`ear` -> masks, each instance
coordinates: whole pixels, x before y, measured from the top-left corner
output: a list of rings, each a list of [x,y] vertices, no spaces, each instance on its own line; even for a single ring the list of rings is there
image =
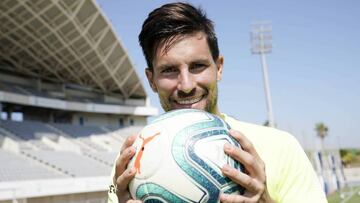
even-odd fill
[[[224,62],[224,57],[220,55],[219,56],[216,61],[217,69],[217,81],[220,81],[222,77],[223,68]]]
[[[149,69],[151,68],[146,68],[145,71],[145,73],[147,77],[149,84],[153,91],[156,93],[158,92],[156,86],[156,84],[154,82],[154,77],[153,79],[154,75],[153,70]]]

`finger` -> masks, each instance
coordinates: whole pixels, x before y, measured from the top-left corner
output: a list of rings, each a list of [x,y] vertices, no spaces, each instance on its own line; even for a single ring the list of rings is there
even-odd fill
[[[220,195],[220,201],[223,203],[241,203],[250,202],[250,199],[248,197],[240,196],[242,195],[228,194],[223,193],[221,194]]]
[[[244,150],[249,152],[249,153],[258,155],[253,145],[241,132],[232,129],[231,128],[229,132],[232,137],[233,137],[239,142],[241,146]]]
[[[124,172],[130,159],[134,156],[136,151],[134,147],[131,146],[134,142],[136,139],[137,135],[136,134],[132,134],[134,135],[129,136],[126,140],[122,146],[120,151],[120,155],[117,159],[115,163],[115,172],[114,179],[115,181],[118,177],[120,175]]]
[[[120,154],[127,148],[131,146],[134,142],[136,140],[137,134],[133,134],[129,136],[128,136],[124,143],[123,144],[120,151]]]
[[[222,168],[222,173],[223,171],[224,175],[228,177],[233,181],[238,184],[242,186],[246,189],[246,191],[256,192],[262,189],[262,185],[257,179],[250,176],[244,173],[240,172],[234,168],[230,167],[229,165],[225,164]]]
[[[243,164],[245,168],[249,173],[249,174],[253,176],[257,176],[262,173],[261,166],[261,165],[257,159],[254,156],[240,148],[234,146],[228,143],[225,143],[224,145],[224,149],[225,153],[232,157],[234,159]]]
[[[116,167],[115,174],[115,178],[124,172],[126,168],[128,163],[133,156],[134,156],[136,151],[134,147],[131,146],[131,147],[126,148],[120,155],[116,161]]]
[[[136,173],[136,172],[135,168],[129,168],[123,172],[116,180],[117,190],[120,194],[127,193],[127,188],[129,183],[134,177]]]
[[[142,203],[142,201],[138,200],[128,200],[127,203]]]
[[[232,136],[240,143],[241,147],[244,151],[246,151],[255,157],[256,160],[260,166],[260,170],[261,168],[263,172],[265,169],[265,165],[264,163],[255,149],[253,145],[248,138],[241,133],[241,132],[230,129],[229,133],[230,133],[231,137]]]

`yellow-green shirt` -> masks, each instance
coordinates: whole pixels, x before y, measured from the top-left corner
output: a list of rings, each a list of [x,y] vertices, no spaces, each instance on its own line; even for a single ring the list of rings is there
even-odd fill
[[[265,164],[267,188],[271,197],[275,202],[282,203],[326,203],[327,201],[318,179],[308,158],[297,140],[289,133],[273,128],[266,127],[239,121],[229,116],[222,114],[221,116],[230,126],[233,129],[241,132],[251,141],[257,152]],[[112,192],[108,192],[108,202],[114,203],[118,202],[116,194]],[[114,174],[114,168],[111,176],[112,178]]]
[[[326,198],[316,174],[308,158],[297,140],[289,133],[273,128],[262,126],[241,122],[227,115],[223,114],[222,117],[228,123],[232,129],[239,131],[247,137],[251,141],[257,152],[265,164],[267,188],[271,197],[275,202],[284,203],[320,203],[327,202]]]

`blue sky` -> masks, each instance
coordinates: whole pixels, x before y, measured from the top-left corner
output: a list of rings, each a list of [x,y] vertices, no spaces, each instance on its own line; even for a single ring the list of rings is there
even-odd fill
[[[220,110],[243,121],[260,124],[266,120],[266,107],[260,56],[251,54],[250,33],[251,23],[261,20],[271,21],[273,29],[273,52],[267,56],[271,94],[275,119],[278,128],[288,131],[295,135],[306,148],[315,148],[318,142],[314,128],[316,122],[324,122],[329,128],[329,135],[325,142],[326,146],[340,146],[344,147],[355,146],[360,147],[360,134],[358,128],[360,124],[360,41],[360,2],[355,0],[348,0],[342,1],[328,0],[312,1],[308,0],[298,1],[264,1],[256,0],[248,1],[230,0],[226,1],[200,0],[193,0],[189,2],[204,9],[209,17],[214,21],[221,53],[225,58],[225,63],[223,79],[219,84],[219,100]],[[137,37],[143,21],[151,10],[168,1],[142,1],[138,0],[122,1],[96,0],[111,23],[120,40],[127,51],[147,91],[153,106],[161,108],[156,94],[152,93],[148,86],[144,72],[146,65]]]

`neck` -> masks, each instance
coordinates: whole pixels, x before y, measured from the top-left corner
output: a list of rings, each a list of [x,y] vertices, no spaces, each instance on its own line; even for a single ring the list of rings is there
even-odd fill
[[[215,107],[213,112],[209,112],[218,116],[221,116],[221,114],[217,106]]]

